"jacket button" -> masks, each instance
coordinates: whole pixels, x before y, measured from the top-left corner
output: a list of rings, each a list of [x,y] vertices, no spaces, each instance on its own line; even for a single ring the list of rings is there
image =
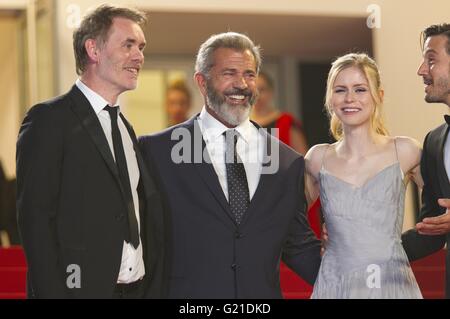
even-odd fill
[[[124,219],[124,214],[119,214],[121,215],[117,215],[116,218],[117,221],[120,221]]]
[[[231,267],[234,271],[235,270],[238,268],[238,265],[234,263],[231,265]]]
[[[239,232],[235,232],[235,238],[239,239],[243,237],[243,234]]]

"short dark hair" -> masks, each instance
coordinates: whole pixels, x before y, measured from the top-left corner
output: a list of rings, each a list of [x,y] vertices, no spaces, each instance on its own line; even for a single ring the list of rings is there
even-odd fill
[[[103,4],[84,17],[79,27],[73,32],[73,46],[76,63],[76,71],[79,76],[86,70],[88,59],[88,55],[85,49],[85,42],[89,39],[98,39],[103,45],[107,40],[109,31],[113,23],[113,19],[119,17],[128,19],[136,23],[142,27],[147,21],[145,14],[139,10]]]
[[[447,37],[447,45],[446,49],[448,54],[450,55],[450,24],[446,23],[441,23],[443,24],[432,25],[428,27],[422,32],[421,37],[421,47],[423,48],[425,42],[429,37],[434,36],[442,35]]]

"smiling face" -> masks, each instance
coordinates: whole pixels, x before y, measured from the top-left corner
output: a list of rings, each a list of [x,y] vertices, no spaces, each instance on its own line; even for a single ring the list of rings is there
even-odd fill
[[[146,44],[144,35],[142,29],[137,23],[125,18],[114,18],[113,23],[109,32],[106,42],[97,46],[96,63],[96,76],[105,88],[114,95],[118,95],[127,90],[132,90],[136,88],[138,75],[144,61],[143,50]]]
[[[214,63],[209,72],[208,76],[198,73],[196,75],[196,79],[202,93],[205,98],[208,111],[220,121],[230,127],[236,126],[249,118],[250,111],[257,97],[256,80],[257,73],[255,59],[249,49],[242,52],[227,48],[218,48],[213,54],[213,59]]]
[[[331,104],[332,110],[344,126],[359,126],[369,123],[372,115],[375,109],[375,104],[371,94],[369,84],[365,75],[362,70],[357,67],[353,66],[344,69],[338,73],[334,82],[332,89]]]
[[[423,61],[418,70],[418,75],[422,77],[425,85],[425,100],[429,103],[445,103],[450,107],[450,56],[446,50],[448,38],[443,35],[439,35],[435,36],[432,36],[427,39],[424,44],[423,55]]]

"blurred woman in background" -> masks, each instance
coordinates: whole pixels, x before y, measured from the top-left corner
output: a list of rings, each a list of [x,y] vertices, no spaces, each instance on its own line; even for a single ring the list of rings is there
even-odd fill
[[[191,94],[184,80],[176,80],[170,84],[166,91],[166,109],[168,121],[168,126],[172,126],[181,123],[185,121],[189,118],[189,113],[191,106]]]

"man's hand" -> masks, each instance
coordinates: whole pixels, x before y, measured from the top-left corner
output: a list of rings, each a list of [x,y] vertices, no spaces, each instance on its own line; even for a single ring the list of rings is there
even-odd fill
[[[424,218],[422,222],[416,224],[416,228],[419,234],[426,235],[441,235],[446,234],[450,232],[450,199],[439,199],[438,202],[440,206],[446,208],[446,212],[440,216],[434,217]]]
[[[325,223],[323,223],[322,226],[322,230],[321,239],[322,243],[321,252],[321,257],[325,253],[326,245],[328,241],[328,234]]]

